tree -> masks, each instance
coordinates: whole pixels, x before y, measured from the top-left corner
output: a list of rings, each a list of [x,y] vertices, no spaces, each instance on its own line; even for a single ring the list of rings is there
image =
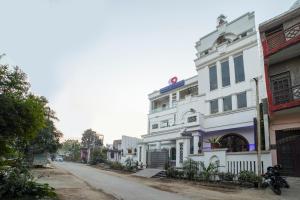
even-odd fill
[[[94,131],[91,129],[87,129],[87,131],[86,129],[82,135],[82,143],[81,141],[82,146],[86,148],[97,147],[103,146],[103,135],[98,134]]]
[[[17,67],[10,71],[7,65],[0,65],[0,154],[6,156],[11,156],[16,150],[19,154],[23,152],[25,147],[31,139],[32,140],[45,125],[45,104],[43,98],[34,95],[28,92],[30,86],[26,74]]]
[[[62,145],[61,149],[66,156],[67,159],[73,161],[79,161],[80,159],[80,144],[78,140],[73,140],[69,139],[62,143]]]

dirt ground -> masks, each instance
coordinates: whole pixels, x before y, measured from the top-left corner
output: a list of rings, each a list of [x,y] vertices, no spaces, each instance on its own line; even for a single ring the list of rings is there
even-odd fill
[[[42,183],[47,183],[51,186],[54,187],[59,199],[62,200],[115,200],[114,197],[100,190],[96,190],[85,182],[68,172],[59,168],[54,167],[50,168],[46,168],[34,169],[32,171],[34,175],[37,179],[37,182]]]
[[[291,189],[283,189],[283,192],[281,196],[275,195],[269,188],[262,190],[251,188],[242,188],[237,186],[225,185],[204,185],[200,183],[181,180],[150,178],[146,178],[138,177],[128,173],[124,174],[119,171],[109,171],[84,165],[76,166],[80,169],[86,172],[90,170],[92,174],[98,172],[94,170],[99,170],[98,173],[102,180],[106,175],[110,180],[115,178],[113,177],[118,177],[126,181],[130,184],[137,183],[141,186],[147,186],[162,191],[175,194],[179,197],[183,197],[183,199],[200,200],[198,199],[213,200],[254,200],[298,200],[300,185],[299,179],[289,180],[293,182]],[[62,168],[62,166],[58,166],[51,169],[33,169],[34,175],[38,178],[38,182],[45,183],[49,183],[52,187],[56,188],[56,191],[60,199],[77,200],[108,200],[119,199],[107,193],[110,192],[97,189],[94,187],[103,188],[97,184],[93,187],[82,179],[79,174],[74,175]],[[117,189],[112,192],[118,194],[119,191]],[[73,166],[71,163],[66,166]],[[114,187],[117,183],[112,183]],[[132,198],[123,198],[127,200]]]

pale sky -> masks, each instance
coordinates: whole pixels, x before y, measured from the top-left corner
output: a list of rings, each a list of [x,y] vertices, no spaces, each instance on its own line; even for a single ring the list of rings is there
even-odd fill
[[[197,74],[193,60],[196,58],[195,42],[201,37],[214,30],[216,25],[216,19],[221,13],[226,15],[228,22],[248,12],[255,11],[257,25],[262,22],[289,9],[295,0],[185,0],[106,0],[0,0],[1,23],[0,21],[0,54],[4,53],[8,54],[1,62],[7,62],[13,65],[18,65],[27,73],[32,86],[32,91],[47,98],[60,120],[57,124],[58,128],[64,133],[64,138],[80,139],[82,134],[85,129],[91,128],[104,135],[104,142],[109,143],[126,135],[139,137],[147,132],[147,116],[149,108],[148,94],[167,85],[169,78],[175,75],[180,79],[185,79]]]

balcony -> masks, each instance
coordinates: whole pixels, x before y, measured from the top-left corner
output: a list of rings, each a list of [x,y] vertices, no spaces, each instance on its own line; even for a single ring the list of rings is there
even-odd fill
[[[273,54],[282,49],[283,49],[288,46],[299,42],[300,40],[300,23],[298,23],[286,29],[284,29],[281,27],[269,33],[266,33],[266,40],[263,44],[264,53],[265,57]]]
[[[273,87],[272,94],[272,105],[271,107],[272,111],[285,109],[288,108],[298,106],[300,106],[300,85],[294,85],[296,86],[286,87],[287,88],[282,87],[281,89],[276,90],[275,91]]]

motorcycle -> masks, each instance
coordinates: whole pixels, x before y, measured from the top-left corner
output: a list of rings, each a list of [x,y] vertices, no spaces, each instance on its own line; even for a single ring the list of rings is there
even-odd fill
[[[276,166],[272,167],[271,166],[267,168],[267,172],[266,173],[262,175],[264,179],[264,182],[262,183],[262,187],[265,188],[269,186],[270,186],[273,192],[278,195],[281,195],[281,188],[288,188],[290,187],[285,178],[281,177],[279,172],[282,167],[281,165],[274,165]]]

